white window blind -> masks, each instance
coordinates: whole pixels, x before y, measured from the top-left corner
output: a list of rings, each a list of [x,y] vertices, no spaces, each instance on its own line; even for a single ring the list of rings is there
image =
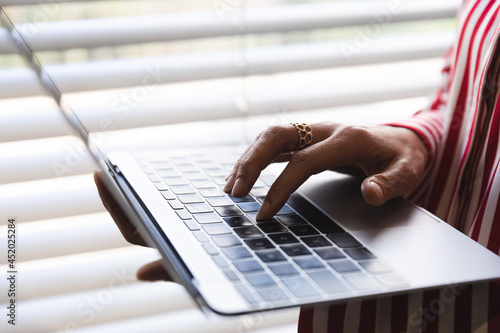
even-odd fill
[[[220,0],[146,1],[76,1],[0,0],[0,4],[12,18],[70,104],[90,129],[102,129],[103,119],[112,124],[113,136],[107,143],[115,147],[140,147],[146,144],[176,146],[201,141],[208,143],[239,143],[252,137],[258,129],[285,118],[309,121],[327,119],[355,122],[380,122],[408,115],[425,104],[426,97],[439,86],[440,58],[453,43],[455,18],[460,1],[355,0],[351,1]],[[13,327],[2,319],[0,331],[13,332],[163,332],[167,326],[171,332],[292,332],[296,330],[298,309],[234,318],[204,317],[180,286],[164,283],[146,284],[137,282],[134,274],[139,266],[157,257],[155,250],[127,245],[100,203],[91,175],[95,166],[79,139],[73,136],[53,101],[44,92],[33,73],[15,53],[6,30],[0,27],[0,259],[0,275],[7,272],[6,230],[9,218],[15,218],[17,225],[17,326]],[[3,291],[0,297],[1,308],[6,309],[7,296]]]

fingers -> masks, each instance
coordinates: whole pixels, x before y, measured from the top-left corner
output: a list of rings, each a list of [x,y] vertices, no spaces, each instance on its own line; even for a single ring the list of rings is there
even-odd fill
[[[137,278],[142,281],[157,281],[161,280],[166,281],[171,281],[172,279],[166,271],[161,261],[159,260],[145,265],[138,270],[137,274]]]
[[[328,151],[335,149],[329,140],[325,140],[315,145],[294,153],[291,157],[288,164],[283,171],[272,185],[268,192],[256,217],[259,221],[269,219],[277,213],[286,202],[292,193],[296,191],[311,175],[327,170],[342,154],[334,155],[328,154]]]
[[[100,197],[104,206],[110,214],[118,227],[124,238],[129,242],[136,245],[147,246],[126,214],[125,214],[108,189],[103,179],[102,171],[95,171],[94,174],[94,180],[96,184],[98,191]]]
[[[267,129],[259,135],[253,143],[249,146],[236,163],[229,176],[224,190],[231,193],[234,197],[241,197],[247,195],[263,169],[267,167],[273,160],[283,152],[291,151],[295,146],[297,138],[292,126],[274,126]]]
[[[242,155],[236,163],[227,179],[227,182],[224,190],[236,197],[241,197],[247,195],[263,169],[267,167],[270,163],[288,161],[291,157],[289,153],[293,151],[297,145],[298,139],[297,131],[293,125],[271,126],[260,134]],[[323,123],[310,125],[313,132],[312,144],[320,142],[329,136],[333,130],[334,123]]]

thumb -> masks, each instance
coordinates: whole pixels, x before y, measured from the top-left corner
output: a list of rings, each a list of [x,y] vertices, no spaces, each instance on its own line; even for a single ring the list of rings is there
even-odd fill
[[[363,182],[361,186],[361,191],[364,198],[367,203],[376,206],[382,205],[389,200],[395,197],[405,195],[411,192],[416,186],[418,182],[420,172],[411,167],[398,165],[397,167],[390,168],[381,173],[367,177]]]
[[[367,203],[375,206],[379,206],[385,203],[389,199],[386,194],[387,193],[381,185],[377,177],[373,176],[374,177],[367,178],[362,182],[361,187],[361,191],[364,198]]]

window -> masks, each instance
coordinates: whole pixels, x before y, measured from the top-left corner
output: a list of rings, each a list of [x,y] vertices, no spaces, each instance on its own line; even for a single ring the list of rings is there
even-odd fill
[[[89,128],[114,132],[108,145],[136,146],[151,144],[180,147],[204,140],[206,144],[245,143],[263,127],[289,119],[313,121],[327,119],[352,122],[381,122],[407,116],[426,104],[426,97],[439,86],[440,58],[452,44],[458,1],[353,1],[215,0],[73,1],[0,0],[72,107],[79,112]],[[233,331],[238,328],[263,332],[286,332],[296,330],[297,308],[277,314],[207,321],[180,286],[169,284],[141,284],[133,276],[139,266],[157,257],[154,250],[134,247],[125,243],[101,205],[90,176],[95,167],[83,145],[72,133],[52,100],[46,95],[33,74],[15,53],[6,31],[0,29],[0,226],[4,240],[9,217],[17,219],[18,273],[18,327],[30,332],[63,331],[135,330],[138,326],[160,331],[165,327],[208,332]]]

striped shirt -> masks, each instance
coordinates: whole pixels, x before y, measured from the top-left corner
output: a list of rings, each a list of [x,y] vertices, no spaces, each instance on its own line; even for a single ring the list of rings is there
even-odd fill
[[[424,141],[430,154],[426,172],[418,188],[407,197],[427,209],[487,248],[500,255],[500,97],[500,0],[470,0],[465,2],[458,18],[458,32],[454,46],[445,57],[446,62],[443,71],[444,83],[428,107],[409,119],[391,125],[409,128],[418,133]],[[498,281],[457,287],[452,286],[436,290],[381,298],[365,301],[351,301],[343,304],[315,306],[301,311],[299,323],[299,333],[342,332],[500,332],[500,285]]]

